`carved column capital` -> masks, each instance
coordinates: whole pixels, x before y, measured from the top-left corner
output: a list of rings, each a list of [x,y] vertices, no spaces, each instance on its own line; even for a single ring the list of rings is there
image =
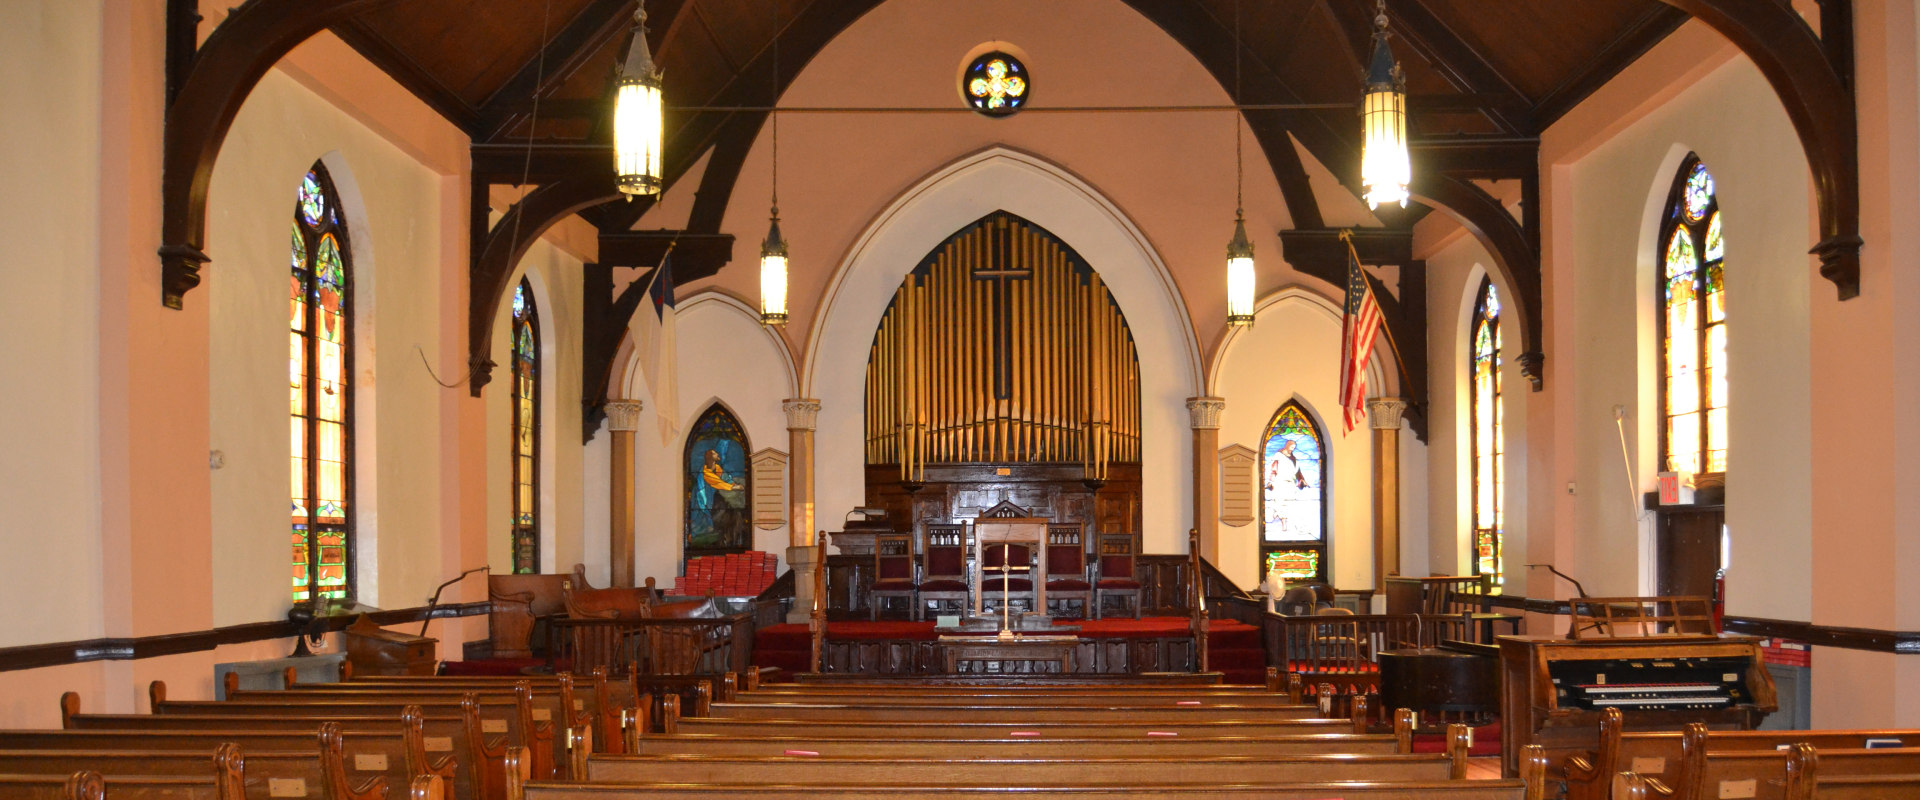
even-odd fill
[[[1408,406],[1408,402],[1405,398],[1389,397],[1370,398],[1367,402],[1370,427],[1377,430],[1397,430],[1401,428],[1404,414]]]
[[[643,403],[638,400],[612,400],[604,404],[610,430],[618,432],[622,431],[629,432],[637,430]]]
[[[1186,406],[1190,413],[1190,426],[1196,430],[1217,430],[1220,426],[1220,420],[1226,404],[1224,398],[1214,396],[1188,398]]]
[[[817,417],[820,407],[820,400],[813,398],[789,398],[782,401],[782,409],[786,416],[788,431],[810,431],[816,429]]]
[[[1543,387],[1544,369],[1544,354],[1537,351],[1531,351],[1520,354],[1516,359],[1520,366],[1522,375],[1529,383],[1533,391],[1541,391]]]

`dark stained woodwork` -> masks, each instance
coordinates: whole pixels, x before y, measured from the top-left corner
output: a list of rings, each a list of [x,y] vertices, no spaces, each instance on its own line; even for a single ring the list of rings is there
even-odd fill
[[[1534,113],[1535,131],[1544,130],[1676,30],[1691,17],[1682,10],[1670,6],[1650,4],[1642,16],[1618,34],[1590,61],[1578,72],[1564,79],[1539,100]]]
[[[613,267],[655,267],[672,247],[675,282],[685,282],[686,272],[712,274],[731,260],[736,239],[732,234],[666,230],[601,233],[598,238],[600,263]]]
[[[1399,270],[1399,291],[1390,291],[1376,276],[1368,274],[1403,379],[1401,394],[1410,401],[1408,424],[1420,441],[1426,441],[1428,396],[1426,281],[1424,262],[1412,259],[1412,234],[1410,230],[1367,228],[1350,229],[1354,252],[1363,264],[1396,266]],[[1335,294],[1345,290],[1348,243],[1340,238],[1342,230],[1279,230],[1284,259],[1297,270],[1327,282]]]
[[[1485,244],[1494,261],[1494,270],[1503,278],[1506,305],[1516,311],[1519,318],[1518,361],[1533,390],[1540,391],[1543,387],[1544,372],[1542,290],[1540,256],[1537,242],[1531,241],[1526,230],[1499,201],[1466,181],[1446,176],[1417,172],[1411,192],[1418,198],[1431,201],[1441,210],[1453,217]]]
[[[1421,0],[1397,0],[1386,5],[1391,31],[1416,53],[1431,63],[1459,91],[1521,98],[1522,92]],[[1517,113],[1507,107],[1488,108],[1488,116],[1508,132],[1519,133],[1536,130],[1529,114]]]
[[[164,306],[181,309],[184,295],[200,283],[199,269],[211,259],[204,251],[207,196],[215,160],[237,113],[257,82],[283,55],[319,31],[359,11],[383,3],[403,4],[412,0],[250,0],[234,10],[193,53],[190,66],[167,109],[163,136],[161,262]],[[168,55],[170,64],[187,58],[176,52]],[[184,45],[186,36],[169,39],[169,44]]]
[[[438,113],[464,130],[469,130],[477,119],[476,109],[451,88],[442,82],[439,76],[416,61],[406,52],[395,47],[356,18],[332,25],[330,30],[343,41]]]
[[[631,318],[638,307],[652,278],[652,269],[645,271],[623,289],[617,299],[613,294],[613,268],[605,264],[585,264],[583,313],[582,442],[590,442],[606,418],[605,406],[615,359]]]
[[[612,146],[608,144],[588,144],[541,142],[530,146],[522,143],[504,144],[476,143],[470,147],[473,176],[489,183],[510,185],[547,183],[565,177],[600,170],[611,172],[615,158]]]
[[[1826,45],[1789,4],[1740,0],[1661,0],[1693,15],[1733,42],[1752,60],[1775,90],[1799,136],[1813,176],[1818,207],[1821,239],[1810,252],[1819,256],[1821,275],[1835,284],[1840,301],[1859,295],[1859,252],[1863,243],[1859,227],[1859,170],[1855,96],[1850,82],[1835,68]],[[1835,8],[1832,18],[1850,18],[1850,5],[1846,11]]]
[[[632,30],[636,0],[592,0],[562,27],[558,28],[543,48],[548,57],[544,64],[536,57],[522,65],[512,77],[491,92],[479,111],[473,138],[477,141],[492,141],[520,122],[523,115],[532,113],[534,102],[543,100],[580,70],[585,63],[611,43],[624,50],[628,42],[620,40]],[[648,5],[650,49],[658,53],[684,0],[656,0]],[[543,103],[539,110],[548,111]]]

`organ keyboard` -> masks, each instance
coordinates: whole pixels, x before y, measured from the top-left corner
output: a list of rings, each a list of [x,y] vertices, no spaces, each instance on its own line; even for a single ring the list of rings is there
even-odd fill
[[[1517,774],[1519,752],[1525,744],[1542,744],[1556,767],[1568,756],[1597,749],[1600,712],[1613,707],[1622,711],[1626,730],[1680,730],[1688,722],[1701,721],[1716,729],[1751,729],[1776,707],[1774,688],[1754,637],[1709,635],[1673,635],[1638,638],[1565,639],[1530,636],[1499,636],[1502,671],[1502,728],[1504,768],[1509,775]]]

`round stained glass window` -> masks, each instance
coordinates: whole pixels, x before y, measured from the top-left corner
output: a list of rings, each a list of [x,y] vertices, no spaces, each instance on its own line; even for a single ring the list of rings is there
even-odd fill
[[[974,59],[963,73],[961,80],[961,93],[972,109],[982,114],[990,116],[1007,116],[1023,108],[1032,92],[1032,81],[1030,73],[1022,62],[1005,52],[993,51]]]

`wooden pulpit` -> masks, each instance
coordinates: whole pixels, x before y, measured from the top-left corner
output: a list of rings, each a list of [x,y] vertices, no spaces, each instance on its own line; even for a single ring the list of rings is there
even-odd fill
[[[347,658],[355,675],[399,676],[404,675],[433,675],[436,670],[436,649],[437,639],[387,630],[375,623],[365,614],[344,630]]]

